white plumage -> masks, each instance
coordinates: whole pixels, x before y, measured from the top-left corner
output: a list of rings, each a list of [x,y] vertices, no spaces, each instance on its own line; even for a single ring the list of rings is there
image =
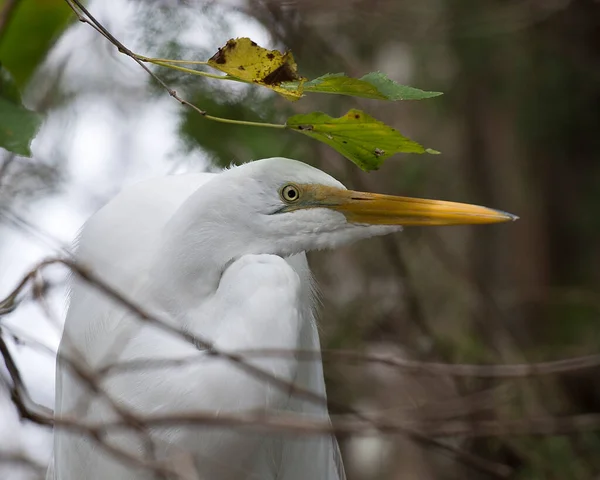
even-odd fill
[[[261,160],[215,174],[193,174],[146,181],[124,191],[92,217],[81,232],[76,258],[131,300],[176,326],[212,342],[219,349],[229,351],[267,348],[320,350],[311,278],[304,251],[334,247],[357,239],[399,231],[401,224],[488,223],[515,219],[508,214],[475,206],[351,192],[325,173],[296,161],[278,158]],[[108,376],[102,383],[103,390],[123,409],[142,416],[204,411],[216,415],[250,410],[290,411],[313,418],[328,419],[326,407],[294,396],[248,374],[224,359],[211,357],[182,339],[144,323],[95,288],[75,278],[60,354],[93,370],[128,360],[185,358],[193,355],[205,358],[178,367],[138,369]],[[156,458],[181,471],[182,479],[193,470],[200,480],[339,480],[345,478],[335,439],[329,436],[300,436],[211,427],[178,425],[151,429]],[[56,430],[53,465],[48,476],[57,480],[134,480],[151,478],[147,470],[130,465],[104,451],[85,434]],[[120,418],[109,401],[90,390],[64,363],[57,363],[56,415],[72,417],[88,422],[105,422]],[[291,383],[326,397],[321,361],[299,361],[292,357],[252,359],[251,363]],[[141,432],[131,429],[108,434],[109,443],[143,459],[147,453]]]

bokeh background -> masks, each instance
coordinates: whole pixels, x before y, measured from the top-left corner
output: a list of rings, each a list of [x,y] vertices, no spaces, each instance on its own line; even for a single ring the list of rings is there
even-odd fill
[[[517,223],[475,227],[407,228],[403,234],[366,241],[332,252],[311,253],[310,259],[322,292],[322,347],[395,354],[405,358],[456,363],[525,363],[596,353],[600,347],[600,3],[596,0],[239,0],[235,1],[93,0],[87,4],[94,15],[120,40],[140,55],[205,60],[231,37],[248,36],[266,48],[292,49],[302,74],[310,78],[339,71],[355,77],[379,69],[398,82],[445,93],[442,97],[416,102],[385,102],[313,94],[294,104],[267,91],[155,69],[177,92],[214,116],[279,123],[291,114],[319,110],[336,117],[356,106],[443,155],[408,155],[392,157],[379,171],[365,174],[330,148],[294,133],[212,123],[176,103],[137,66],[86,25],[77,23],[63,0],[0,0],[0,35],[0,60],[18,79],[29,107],[45,114],[45,122],[33,145],[32,159],[0,152],[0,295],[6,295],[34,263],[72,242],[84,221],[123,187],[152,176],[208,170],[270,156],[293,157],[321,168],[354,189],[477,203],[520,215]],[[377,364],[360,365],[326,362],[328,392],[331,402],[384,413],[391,419],[419,418],[442,422],[454,420],[511,420],[536,415],[600,413],[600,371],[593,369],[534,379],[499,381],[409,375]],[[589,433],[451,440],[470,452],[514,468],[514,479],[600,479],[600,435]],[[350,480],[492,478],[398,435],[339,439]],[[34,399],[52,409],[54,360],[46,353],[18,340],[19,333],[56,348],[60,333],[34,302],[25,302],[1,323]],[[50,432],[19,421],[4,383],[0,383],[0,459],[21,451],[44,466],[50,452]],[[65,281],[57,274],[48,298],[56,319],[64,315]],[[30,468],[0,463],[1,479],[37,478]]]

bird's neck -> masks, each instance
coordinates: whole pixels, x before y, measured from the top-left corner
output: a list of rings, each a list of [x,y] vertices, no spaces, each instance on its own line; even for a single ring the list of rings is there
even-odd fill
[[[176,243],[167,241],[160,260],[155,270],[155,278],[151,281],[156,287],[158,302],[168,311],[172,311],[175,307],[179,311],[192,311],[211,297],[217,290],[222,273],[226,267],[228,259],[221,256],[211,247],[209,241],[204,241],[200,248],[204,251],[214,253],[210,255],[193,255],[181,240]],[[169,279],[167,284],[160,279]]]
[[[192,196],[179,210],[169,222],[165,231],[165,235],[159,248],[159,259],[154,269],[155,273],[152,281],[160,306],[168,311],[193,311],[209,299],[217,290],[222,274],[237,254],[245,253],[246,246],[236,244],[238,236],[234,227],[215,214],[219,210],[200,198]]]

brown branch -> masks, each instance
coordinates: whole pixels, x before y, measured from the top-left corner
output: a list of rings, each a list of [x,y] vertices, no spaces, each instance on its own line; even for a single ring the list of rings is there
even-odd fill
[[[145,416],[136,416],[136,422],[146,427],[161,427],[179,425],[199,425],[206,426],[251,429],[312,435],[318,434],[367,435],[377,432],[385,434],[410,433],[420,436],[425,434],[434,437],[481,437],[543,435],[561,435],[600,430],[600,414],[593,414],[559,417],[534,417],[515,420],[458,422],[454,421],[446,423],[421,421],[395,422],[363,415],[364,419],[352,420],[347,416],[335,418],[334,425],[325,420],[312,420],[302,415],[258,412],[232,413],[216,415],[211,410],[163,415]],[[18,409],[21,416],[37,424],[70,430],[89,435],[98,440],[110,432],[131,428],[131,423],[126,419],[112,421],[86,422],[67,416],[53,418],[47,415],[30,411],[22,397],[24,390],[19,389],[15,395]],[[21,383],[15,364],[0,337],[0,351],[4,357],[13,382]]]
[[[328,401],[320,395],[309,390],[303,389],[260,368],[249,364],[239,355],[218,350],[207,340],[197,335],[177,329],[166,321],[152,315],[142,307],[132,302],[114,288],[103,281],[90,270],[72,259],[62,258],[52,258],[41,262],[29,272],[25,276],[18,285],[4,300],[0,301],[0,307],[8,305],[7,309],[11,310],[15,299],[39,271],[50,265],[61,264],[67,267],[83,280],[96,288],[106,295],[114,300],[131,313],[135,314],[138,319],[168,333],[180,338],[190,344],[203,349],[205,354],[215,358],[219,357],[229,361],[248,373],[293,395],[299,396],[316,403],[326,406]]]
[[[101,437],[105,434],[98,429],[86,427],[74,419],[56,419],[45,413],[35,412],[26,405],[35,405],[37,410],[44,410],[33,401],[27,391],[20,373],[0,330],[0,354],[3,358],[12,383],[9,387],[12,401],[16,408],[20,418],[25,419],[42,426],[54,427],[61,426],[68,429],[79,431],[89,436],[104,449],[121,460],[133,465],[147,468],[164,478],[174,474],[172,470],[161,465],[154,461],[147,461],[114,447]],[[64,356],[60,356],[61,362],[68,365],[77,376],[95,393],[100,397],[105,399],[131,428],[137,430],[146,437],[143,440],[147,450],[153,453],[153,446],[149,446],[150,437],[144,425],[139,424],[136,417],[132,412],[117,404],[115,400],[105,391],[99,387],[96,379],[75,362],[65,361]],[[26,277],[33,278],[38,270],[32,270]]]
[[[178,329],[171,325],[167,321],[152,315],[142,307],[132,302],[114,288],[103,281],[90,270],[72,259],[62,258],[52,258],[41,262],[25,275],[23,279],[7,298],[0,302],[0,306],[7,304],[12,305],[13,299],[17,297],[38,272],[48,266],[58,264],[64,265],[86,282],[93,286],[132,313],[140,320],[168,333],[180,338],[190,344],[203,349],[205,354],[215,358],[221,358],[229,361],[256,378],[273,385],[293,395],[297,395],[315,403],[327,406],[327,400],[314,392],[299,387],[264,370],[247,363],[243,357],[234,353],[223,352],[215,348],[212,343],[201,337]]]
[[[349,363],[376,363],[408,373],[416,375],[506,379],[526,378],[562,374],[600,367],[600,354],[595,354],[554,361],[543,362],[528,364],[492,364],[488,365],[466,364],[449,364],[405,359],[397,356],[373,354],[369,354],[348,350],[333,350],[325,349],[321,351],[303,350],[256,349],[252,350],[239,350],[231,352],[245,359],[256,358],[272,358],[293,357],[303,361],[326,361],[343,360]],[[190,363],[204,361],[205,357],[194,355],[177,359],[164,359],[148,358],[122,362],[106,366],[101,372],[115,374],[136,370],[179,367]]]
[[[55,418],[49,415],[33,411],[27,404],[37,405],[30,397],[26,390],[17,366],[4,340],[0,334],[0,351],[10,376],[12,383],[9,387],[12,401],[16,408],[20,418],[28,420],[38,425],[64,429],[80,433],[90,438],[102,448],[124,462],[136,466],[148,469],[164,477],[175,473],[170,469],[165,467],[157,462],[142,459],[110,444],[104,439],[105,433],[104,429],[84,424],[76,419],[67,417]],[[129,422],[122,420],[126,424],[131,428]]]
[[[598,432],[600,428],[600,414],[583,414],[571,416],[543,416],[509,420],[483,420],[464,422],[450,422],[445,425],[421,425],[420,429],[426,433],[435,437],[460,437],[473,438],[515,436],[547,436],[568,435],[589,432]]]
[[[493,366],[430,364],[378,356],[368,356],[355,352],[324,351],[325,356],[336,356],[352,360],[362,360],[375,361],[392,366],[411,369],[415,372],[440,375],[456,374],[462,376],[490,376],[501,378],[547,374],[597,366],[599,361],[596,355],[543,364],[523,365],[505,365]],[[254,355],[295,355],[301,358],[318,358],[319,352],[304,351],[296,352],[270,350],[236,353],[217,352],[209,343],[190,334],[185,334],[161,321],[130,302],[109,286],[105,284],[86,269],[72,260],[52,259],[44,262],[29,273],[26,278],[34,278],[33,272],[50,264],[62,263],[78,274],[83,279],[113,298],[144,320],[177,335],[182,336],[188,341],[205,346],[211,355],[232,359],[237,363],[245,367],[246,357]],[[502,477],[506,471],[504,466],[490,463],[469,453],[448,445],[428,436],[435,434],[411,430],[405,425],[390,425],[384,422],[376,422],[360,412],[351,412],[372,428],[383,433],[397,433],[401,432],[420,443],[451,451],[460,460],[474,467]],[[278,387],[290,389],[288,382],[275,378],[275,383]],[[263,371],[261,378],[266,381],[273,382],[272,375]],[[353,433],[352,428],[340,427],[338,433]],[[25,286],[25,280],[12,292],[13,296]],[[485,435],[490,426],[485,426],[480,435]],[[460,434],[453,426],[452,434]],[[28,416],[33,422],[41,419]],[[444,436],[451,434],[443,431],[439,435]],[[296,393],[303,394],[303,392],[294,387]],[[311,399],[316,394],[308,392]],[[262,426],[264,427],[264,418],[261,418]],[[220,416],[219,422],[226,421]],[[21,413],[25,413],[25,409],[21,408]],[[591,428],[589,422],[585,428]],[[359,431],[365,431],[364,425]],[[323,397],[317,396],[321,402]],[[42,418],[41,423],[47,424]],[[214,413],[210,416],[214,420]]]
[[[41,425],[50,426],[53,424],[45,415],[32,411],[27,405],[35,405],[28,393],[18,368],[2,335],[2,331],[0,328],[0,352],[9,375],[11,382],[8,386],[10,393],[11,399],[17,410],[20,417]]]
[[[324,350],[322,353],[323,357],[331,357],[356,362],[378,363],[403,370],[415,374],[437,376],[470,377],[505,379],[553,375],[600,367],[600,354],[596,354],[555,361],[526,364],[501,364],[487,365],[465,364],[451,364],[419,361],[400,358],[387,355],[365,354],[353,351],[333,350]],[[299,352],[301,359],[304,352]]]
[[[137,421],[137,415],[125,405],[120,403],[116,400],[104,389],[100,385],[101,376],[97,376],[94,372],[84,367],[86,364],[80,351],[74,343],[69,341],[69,348],[79,361],[73,361],[67,358],[59,352],[56,352],[57,361],[71,370],[88,388],[92,392],[96,394],[98,398],[105,400],[110,407],[139,434],[146,452],[150,458],[155,459],[156,452],[156,448],[149,432],[146,427],[142,425]],[[47,290],[47,285],[40,272],[33,280],[34,295],[38,304],[47,318],[53,320],[54,326],[59,326],[59,322],[57,322],[45,297],[45,293]],[[63,331],[63,342],[69,339]]]
[[[72,257],[73,255],[71,247],[23,217],[10,208],[6,207],[0,209],[0,216],[4,217],[9,222],[27,234],[33,237],[53,250],[57,250],[62,254],[68,257]]]
[[[18,303],[18,296],[24,289],[27,285],[34,277],[38,269],[37,267],[36,267],[25,275],[19,283],[5,298],[0,301],[0,316],[2,316],[12,312],[17,307]]]
[[[337,434],[343,436],[353,435],[358,436],[380,433],[392,435],[412,432],[433,437],[463,437],[472,438],[514,436],[548,436],[574,434],[600,430],[600,414],[588,414],[558,417],[532,417],[513,420],[487,420],[437,422],[415,421],[392,422],[378,418],[369,418],[365,420],[350,419],[347,415],[334,418],[333,425],[322,419],[311,419],[299,414],[271,412],[228,412],[217,415],[212,411],[195,411],[191,412],[146,416],[139,416],[137,421],[148,427],[205,426],[257,431],[285,433],[292,435],[312,435]],[[100,436],[132,428],[125,420],[93,422],[82,422],[69,417],[62,417],[55,420],[55,427],[79,431],[87,431]]]
[[[166,332],[174,335],[194,345],[204,348],[206,353],[213,357],[219,357],[229,361],[256,378],[297,396],[317,404],[327,406],[327,400],[319,394],[299,387],[266,371],[247,363],[243,356],[233,353],[218,351],[211,343],[196,335],[181,331],[159,318],[153,316],[143,308],[133,303],[112,287],[104,282],[89,270],[71,259],[55,258],[41,262],[26,276],[33,279],[37,271],[51,265],[61,264],[67,267],[85,281],[116,301],[123,307],[133,313],[142,321],[150,324]],[[463,463],[477,469],[500,478],[506,477],[507,467],[483,459],[452,445],[446,444],[416,431],[404,429],[403,433],[413,440],[421,444],[434,447],[450,453]],[[371,419],[361,412],[348,406],[336,405],[341,409],[349,412],[360,420],[370,423]],[[388,430],[386,426],[373,424],[374,428],[384,433]],[[11,295],[24,288],[23,280]],[[48,419],[41,419],[42,423]],[[91,429],[97,434],[97,430]]]
[[[466,364],[450,364],[410,360],[391,355],[368,354],[347,350],[325,350],[321,351],[266,349],[242,350],[228,352],[216,350],[209,341],[190,333],[183,332],[154,317],[140,307],[135,305],[118,292],[98,278],[85,267],[72,260],[54,258],[40,263],[24,276],[15,289],[4,299],[0,301],[0,315],[14,310],[14,302],[17,297],[40,270],[47,266],[58,263],[63,264],[110,297],[116,300],[141,319],[206,350],[211,357],[222,357],[235,363],[243,363],[249,358],[260,358],[293,356],[301,360],[321,361],[321,357],[345,360],[349,362],[377,363],[417,374],[439,376],[472,377],[507,379],[562,374],[592,368],[600,367],[600,353],[554,361],[525,364],[508,365],[504,364],[484,365]],[[129,370],[181,366],[193,361],[200,361],[206,357],[191,356],[180,359],[168,360],[150,358],[131,361],[107,366],[101,372]],[[280,387],[289,390],[290,386],[286,383]],[[313,397],[312,392],[308,392],[308,397]],[[271,375],[264,371],[271,380]],[[248,366],[254,369],[258,367]]]
[[[35,471],[41,476],[46,472],[46,466],[39,463],[35,460],[21,453],[16,453],[0,452],[0,464],[11,464],[16,465],[30,469]]]
[[[295,395],[317,404],[327,407],[328,403],[326,398],[309,390],[301,388],[296,385],[253,365],[247,363],[243,357],[237,354],[217,350],[211,343],[200,337],[189,332],[184,332],[152,316],[142,308],[132,303],[113,288],[103,282],[90,271],[73,261],[64,259],[49,262],[56,263],[62,263],[77,273],[80,277],[119,302],[123,306],[135,314],[142,320],[167,332],[175,335],[194,345],[204,348],[210,356],[224,358],[256,378],[288,392],[291,396]],[[450,452],[464,463],[474,468],[496,476],[503,479],[510,474],[511,469],[503,465],[488,461],[452,445],[444,443],[415,431],[405,429],[402,433],[418,443]],[[361,420],[371,422],[364,414],[355,409],[345,406],[337,405]],[[385,425],[380,425],[378,430],[385,432]],[[329,405],[337,406],[330,401]]]
[[[7,152],[0,166],[0,188],[4,186],[4,180],[11,165],[17,157],[17,154]],[[0,39],[1,41],[2,31],[0,28]]]
[[[206,116],[207,112],[199,108],[181,97],[148,67],[130,50],[109,32],[82,4],[79,0],[65,0],[77,16],[80,21],[89,25],[101,34],[119,50],[119,52],[131,58],[141,67],[158,83],[169,93],[169,95],[182,104],[194,110],[202,116]]]

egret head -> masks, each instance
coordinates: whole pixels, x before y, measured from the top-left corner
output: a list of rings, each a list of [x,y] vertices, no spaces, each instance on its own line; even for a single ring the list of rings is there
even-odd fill
[[[236,257],[248,253],[269,253],[285,256],[308,250],[332,248],[360,239],[399,231],[404,225],[449,225],[495,223],[514,220],[518,218],[507,213],[479,206],[434,200],[428,200],[360,192],[349,190],[331,176],[302,162],[281,158],[270,158],[256,161],[225,171],[200,189],[198,207],[201,211],[195,210],[204,226],[198,225],[201,230],[196,238],[201,239],[203,235],[212,236],[218,231],[222,237],[214,240],[222,242],[224,247]]]

